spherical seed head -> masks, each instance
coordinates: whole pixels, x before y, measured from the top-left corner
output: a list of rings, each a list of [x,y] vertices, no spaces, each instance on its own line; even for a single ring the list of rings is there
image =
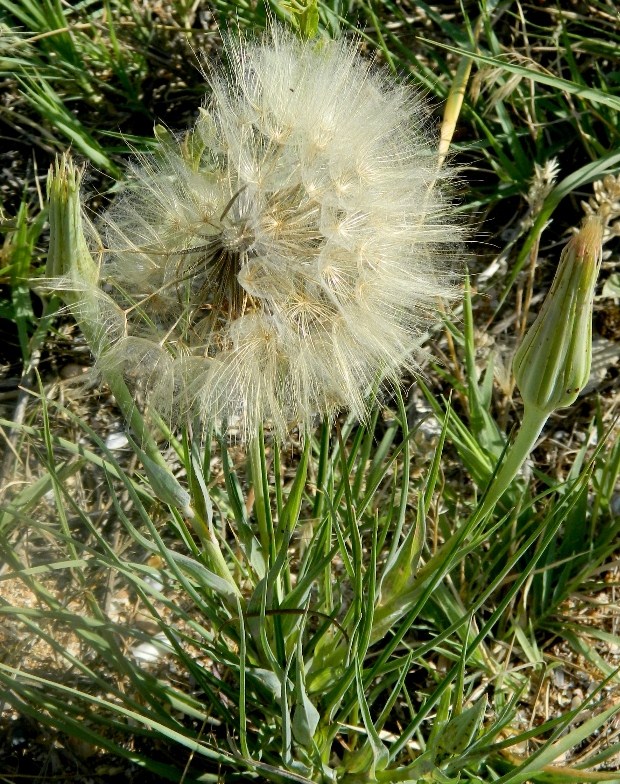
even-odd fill
[[[106,251],[101,273],[112,299],[127,313],[124,335],[115,337],[97,359],[102,369],[121,370],[143,384],[153,405],[165,416],[196,414],[214,424],[234,423],[250,437],[264,421],[282,438],[290,428],[346,408],[363,418],[370,393],[381,382],[395,379],[403,366],[413,367],[420,337],[435,319],[438,298],[453,294],[447,261],[459,243],[459,229],[447,219],[437,155],[425,133],[425,107],[418,96],[359,58],[354,44],[344,41],[303,42],[277,27],[259,41],[230,45],[231,70],[215,69],[209,73],[210,97],[192,130],[177,140],[164,140],[157,152],[132,164],[130,178],[102,221]]]

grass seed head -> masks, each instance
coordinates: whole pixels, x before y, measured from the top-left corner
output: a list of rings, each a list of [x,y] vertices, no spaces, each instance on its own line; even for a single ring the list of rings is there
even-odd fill
[[[436,320],[436,300],[453,294],[448,262],[460,240],[460,231],[448,217],[442,182],[451,174],[441,169],[425,128],[425,107],[418,95],[358,57],[355,45],[344,40],[309,42],[276,27],[261,40],[229,45],[231,69],[215,68],[209,74],[210,97],[192,129],[178,139],[162,132],[158,151],[131,164],[129,177],[103,219],[101,230],[106,249],[100,275],[112,301],[125,312],[125,327],[98,356],[99,368],[119,370],[144,386],[154,407],[172,419],[191,413],[215,424],[236,423],[244,435],[255,433],[259,423],[268,421],[279,438],[293,425],[307,426],[316,415],[330,416],[343,407],[363,418],[369,393],[380,381],[393,380],[404,366],[413,367],[420,338]]]

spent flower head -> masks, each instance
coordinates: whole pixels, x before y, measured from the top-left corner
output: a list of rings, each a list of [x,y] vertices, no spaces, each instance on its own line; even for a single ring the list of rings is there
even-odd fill
[[[108,328],[108,342],[100,347],[97,359],[100,370],[120,372],[144,387],[151,403],[163,416],[196,415],[218,426],[234,422],[246,436],[265,420],[281,438],[291,426],[308,424],[316,415],[331,416],[342,407],[364,417],[369,393],[385,380],[395,380],[403,366],[413,367],[421,337],[436,320],[437,299],[453,293],[446,259],[453,254],[461,232],[448,217],[440,180],[447,178],[426,131],[425,105],[418,95],[360,58],[353,43],[343,41],[303,41],[277,27],[257,41],[229,45],[231,68],[216,67],[209,72],[210,97],[192,129],[178,138],[160,130],[158,150],[131,163],[129,178],[101,222],[103,246],[98,286],[106,290],[109,313],[100,313]]]

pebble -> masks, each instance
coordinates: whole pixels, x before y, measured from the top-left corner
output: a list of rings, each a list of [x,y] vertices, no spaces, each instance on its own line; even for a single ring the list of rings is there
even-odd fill
[[[120,450],[128,447],[129,443],[128,439],[125,433],[121,432],[116,432],[108,435],[105,441],[105,445],[107,449],[114,450]]]

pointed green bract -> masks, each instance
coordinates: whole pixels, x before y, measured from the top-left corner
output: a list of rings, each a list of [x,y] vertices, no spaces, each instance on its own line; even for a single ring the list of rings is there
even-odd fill
[[[46,272],[49,278],[69,277],[81,287],[76,291],[70,291],[63,297],[68,305],[78,300],[80,291],[87,286],[97,287],[99,276],[98,268],[92,257],[85,238],[81,211],[80,186],[84,170],[76,167],[68,153],[64,153],[50,168],[47,184],[47,190],[49,205],[50,241]]]
[[[592,311],[594,291],[602,256],[602,220],[595,215],[585,219],[582,229],[569,242],[562,253],[555,279],[538,316],[515,355],[513,366],[517,384],[526,405],[547,413],[571,405],[588,381],[591,363],[592,333]]]

